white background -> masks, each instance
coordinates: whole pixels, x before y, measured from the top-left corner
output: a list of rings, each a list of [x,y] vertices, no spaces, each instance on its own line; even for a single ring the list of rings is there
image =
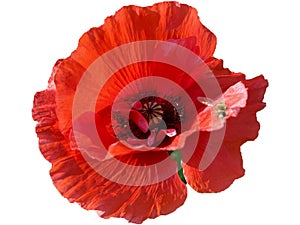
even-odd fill
[[[242,146],[242,150],[246,175],[237,181],[227,190],[218,194],[198,194],[189,188],[188,197],[184,205],[168,216],[162,216],[154,220],[146,220],[144,224],[216,224],[234,225],[241,224],[299,224],[300,194],[299,175],[300,171],[299,122],[300,109],[299,90],[299,40],[299,8],[296,0],[275,1],[259,0],[246,1],[232,0],[185,0],[181,1],[197,8],[202,22],[217,35],[218,41],[215,57],[224,59],[225,66],[236,72],[240,71],[246,73],[249,79],[263,73],[270,83],[265,96],[268,108],[258,113],[258,118],[262,125],[259,138]],[[128,224],[124,219],[103,220],[94,213],[83,210],[76,204],[71,204],[59,194],[54,187],[48,174],[51,165],[40,154],[34,129],[35,125],[31,118],[31,110],[34,93],[45,88],[53,66],[57,59],[66,57],[76,48],[79,37],[91,27],[101,25],[105,17],[111,15],[124,5],[132,4],[145,6],[155,3],[151,0],[101,1],[44,1],[0,1],[0,51],[1,79],[0,84],[1,112],[1,152],[0,163],[1,183],[0,187],[1,199],[0,224],[70,224],[74,225],[119,224]]]

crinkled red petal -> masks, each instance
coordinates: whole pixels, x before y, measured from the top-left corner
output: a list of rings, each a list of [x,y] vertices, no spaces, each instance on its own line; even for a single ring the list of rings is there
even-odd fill
[[[207,58],[213,55],[216,45],[216,36],[204,26],[200,22],[197,10],[187,5],[174,2],[163,2],[147,7],[141,7],[132,5],[121,8],[114,16],[106,18],[104,25],[98,28],[93,28],[81,37],[77,50],[72,54],[72,58],[86,68],[98,58],[102,54],[120,45],[136,41],[149,40],[160,40],[165,41],[171,39],[179,39],[191,37],[195,37],[195,44],[202,58]]]
[[[114,217],[121,217],[126,219],[131,222],[140,223],[147,219],[170,213],[183,204],[186,198],[186,187],[174,171],[174,175],[162,181],[153,182],[157,177],[158,172],[163,173],[164,171],[151,170],[152,173],[143,169],[146,165],[151,165],[155,163],[168,157],[168,154],[145,153],[131,154],[117,158],[117,160],[122,161],[125,168],[120,167],[120,164],[116,164],[112,159],[101,162],[97,161],[94,168],[86,162],[88,156],[83,157],[82,152],[75,150],[71,150],[68,141],[60,131],[55,111],[56,107],[55,98],[55,90],[53,89],[37,93],[34,100],[33,113],[33,117],[38,123],[36,131],[39,138],[40,149],[45,158],[51,162],[53,166],[50,172],[53,181],[59,192],[71,202],[78,202],[84,209],[101,211],[101,217],[105,218]],[[149,182],[149,185],[133,186],[111,181],[96,172],[101,169],[112,176],[118,174],[120,178],[125,177],[127,182],[132,181]],[[132,173],[128,173],[126,165],[134,165],[137,169]],[[176,171],[177,167],[175,160],[170,163],[167,168]]]
[[[237,117],[231,117],[226,122],[226,130],[222,145],[216,157],[210,165],[204,171],[200,171],[199,168],[200,162],[207,147],[207,143],[210,136],[210,132],[200,132],[200,139],[193,155],[189,158],[186,157],[190,153],[188,149],[183,149],[183,160],[187,164],[184,168],[184,172],[189,184],[198,192],[218,192],[224,190],[236,179],[244,175],[244,171],[242,164],[242,159],[240,155],[240,146],[247,141],[253,140],[258,136],[259,126],[256,116],[257,112],[265,107],[265,103],[262,102],[265,91],[269,83],[261,75],[250,80],[244,80],[244,75],[231,73],[229,70],[223,68],[223,62],[220,60],[214,59],[208,63],[217,78],[222,90],[225,90],[232,85],[239,81],[243,82],[248,90],[248,97],[246,107],[241,109]],[[193,138],[193,135],[186,140],[185,146],[189,146],[190,139]],[[220,131],[211,131],[215,133]]]
[[[53,162],[58,159],[67,155],[63,150],[68,144],[64,137],[59,130],[55,111],[56,107],[55,102],[55,90],[46,90],[41,92],[36,93],[34,100],[34,105],[32,111],[33,119],[39,122],[36,127],[36,132],[38,136],[39,140],[39,146],[40,150],[43,155],[49,162]]]
[[[234,180],[243,176],[244,174],[244,170],[242,164],[242,159],[239,147],[238,145],[231,145],[227,143],[223,144],[218,154],[209,167],[203,171],[201,171],[197,168],[189,166],[187,164],[183,166],[184,170],[184,175],[186,176],[188,184],[195,190],[198,192],[219,192],[224,190],[232,184]]]
[[[215,49],[216,43],[216,36],[200,23],[196,10],[190,6],[173,2],[164,2],[148,7],[128,6],[121,9],[113,16],[106,19],[104,25],[98,28],[93,28],[84,34],[81,38],[77,49],[73,52],[71,56],[63,61],[59,67],[55,77],[55,83],[57,87],[57,115],[59,119],[59,125],[64,134],[68,132],[71,126],[72,106],[76,87],[85,70],[100,56],[106,52],[120,45],[136,41],[147,40],[159,40],[163,41],[181,39],[183,41],[175,41],[176,43],[192,50],[204,59],[211,57]],[[136,77],[136,69],[125,74],[130,74]],[[138,76],[146,76],[147,70],[143,70]],[[112,95],[108,100],[114,99]]]
[[[176,174],[163,181],[143,186],[139,185],[133,186],[120,183],[114,182],[100,175],[96,171],[103,171],[111,176],[110,179],[123,179],[127,182],[139,180],[146,183],[157,179],[157,174],[148,171],[138,166],[148,165],[148,158],[156,159],[162,156],[160,152],[158,156],[152,153],[144,153],[128,155],[117,159],[127,163],[122,167],[110,159],[97,164],[94,169],[82,158],[79,151],[74,151],[74,155],[55,161],[51,170],[51,176],[55,185],[62,195],[67,198],[72,202],[77,202],[84,208],[90,210],[98,210],[102,212],[101,217],[105,218],[114,217],[123,217],[131,222],[140,223],[148,218],[154,218],[161,215],[170,213],[183,204],[186,197],[186,187]],[[125,168],[129,165],[133,165],[137,168],[132,173]],[[168,169],[172,168],[175,172],[177,167],[175,161],[172,165],[168,165]],[[164,171],[155,171],[158,173]]]

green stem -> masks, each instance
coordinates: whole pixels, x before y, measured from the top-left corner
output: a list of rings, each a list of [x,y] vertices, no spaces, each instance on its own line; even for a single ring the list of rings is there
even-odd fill
[[[178,171],[178,175],[184,184],[187,184],[187,182],[184,176],[181,161],[182,158],[181,153],[179,150],[174,150],[176,151],[168,151],[168,153],[172,159],[176,161],[177,163]]]

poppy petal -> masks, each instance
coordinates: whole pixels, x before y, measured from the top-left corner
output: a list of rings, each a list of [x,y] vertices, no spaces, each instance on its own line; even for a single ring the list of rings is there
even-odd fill
[[[208,140],[210,136],[210,132],[200,132],[200,140],[191,158],[187,158],[183,149],[183,161],[185,162],[184,171],[188,182],[197,192],[219,192],[224,190],[230,186],[234,180],[243,176],[244,172],[242,165],[242,160],[240,152],[240,146],[247,141],[253,140],[258,136],[259,126],[256,115],[257,112],[265,107],[265,103],[262,102],[265,91],[269,83],[261,75],[250,80],[243,80],[244,76],[240,74],[235,74],[223,68],[222,61],[214,60],[214,66],[211,68],[216,75],[221,87],[225,90],[238,81],[242,81],[247,89],[248,96],[246,106],[240,110],[237,116],[228,118],[226,121],[225,135],[221,146],[216,157],[206,169],[202,170],[198,169],[200,164],[206,151],[211,151],[207,145]],[[190,139],[194,138],[195,133],[193,134],[185,140],[185,146],[189,146]],[[211,131],[215,133],[220,131]]]
[[[176,2],[163,2],[147,7],[141,7],[132,5],[121,8],[114,16],[106,18],[104,25],[98,28],[93,28],[81,37],[77,50],[72,54],[72,58],[82,66],[88,68],[90,64],[94,62],[97,57],[110,50],[123,44],[136,41],[149,40],[160,40],[165,41],[171,39],[179,39],[191,37],[195,37],[195,42],[199,50],[199,56],[203,58],[208,58],[213,55],[216,45],[216,36],[210,31],[200,22],[197,10],[185,4],[180,4]],[[119,32],[112,32],[112,30],[116,30]]]
[[[259,123],[257,120],[256,113],[264,108],[266,104],[262,102],[264,94],[268,85],[268,83],[263,76],[259,76],[249,80],[243,81],[248,89],[248,96],[247,104],[245,108],[241,109],[237,117],[233,117],[227,120],[227,131],[225,135],[225,140],[229,142],[236,142],[237,144],[241,144],[247,141],[254,140],[258,136],[258,132],[260,127]]]
[[[173,176],[160,182],[144,186],[134,186],[124,185],[111,181],[97,173],[86,161],[82,156],[82,152],[70,149],[64,136],[60,133],[55,112],[55,90],[47,90],[36,94],[33,109],[33,118],[39,122],[37,128],[37,133],[40,139],[40,148],[45,158],[53,164],[50,174],[55,185],[62,195],[67,198],[71,202],[77,202],[85,209],[102,211],[101,217],[105,218],[114,217],[122,217],[132,222],[139,223],[148,218],[154,218],[160,215],[169,214],[184,203],[186,196],[186,188],[176,173],[177,166],[175,161],[167,167],[175,171]],[[128,155],[118,159],[129,164],[137,166],[142,164],[146,165],[155,163],[159,160],[169,156],[166,152],[163,154],[147,153],[143,157],[139,155]],[[140,169],[132,174],[126,174],[125,178],[135,180],[139,178],[141,182],[158,178],[155,173],[149,174]],[[100,166],[106,168],[113,174],[126,170],[122,169],[113,162],[108,160]],[[152,170],[152,172],[161,172],[163,171]]]
[[[153,184],[145,185],[136,185],[132,186],[114,182],[100,175],[86,163],[84,159],[81,160],[77,150],[77,156],[64,158],[54,163],[51,170],[51,174],[54,184],[64,197],[68,198],[72,202],[77,202],[84,208],[90,210],[97,210],[101,211],[100,216],[104,218],[117,217],[121,217],[126,219],[130,222],[141,223],[148,218],[154,218],[160,215],[168,214],[183,204],[186,198],[186,187],[177,175],[176,172],[177,167],[176,162],[171,162],[173,165],[168,165],[168,169],[174,170],[175,174],[167,179]],[[144,170],[144,166],[140,169],[142,165],[147,165],[149,157],[153,159],[162,158],[161,152],[159,157],[152,153],[140,153],[137,155],[133,154],[124,156],[117,159],[127,163],[122,166],[111,159],[98,164],[101,168],[96,168],[97,171],[105,170],[109,174],[114,176],[114,179],[119,179],[128,182],[131,180],[137,182],[136,180],[146,183],[158,178],[156,173],[163,173],[163,171],[157,171],[157,169],[148,170]],[[125,167],[130,164],[134,166],[134,171],[129,172]],[[164,157],[168,156],[166,152]]]
[[[224,190],[232,184],[234,180],[243,176],[244,174],[244,170],[242,164],[242,159],[239,147],[235,146],[231,146],[227,144],[223,144],[218,154],[209,167],[205,171],[201,171],[197,168],[192,167],[186,164],[183,167],[185,176],[189,185],[198,192],[219,192]]]
[[[34,103],[32,111],[33,119],[39,122],[36,127],[36,132],[39,139],[39,146],[40,150],[43,155],[49,162],[53,162],[61,157],[65,157],[67,155],[60,149],[63,149],[67,143],[66,142],[64,137],[61,133],[58,128],[58,122],[56,118],[55,107],[56,109],[55,100],[55,90],[46,90],[41,92],[36,93],[34,99]]]
[[[64,135],[68,136],[70,129],[72,125],[72,119],[73,99],[75,94],[76,88],[80,80],[81,76],[85,70],[82,66],[75,61],[69,58],[62,61],[57,67],[54,74],[54,81],[56,89],[55,97],[56,105],[56,112],[58,119],[59,127]]]
[[[93,28],[84,34],[80,39],[77,49],[66,59],[61,64],[55,78],[55,83],[57,87],[57,114],[60,126],[65,135],[71,127],[72,107],[76,86],[86,70],[98,57],[120,45],[136,41],[151,40],[158,40],[162,41],[183,39],[175,42],[197,52],[199,56],[205,59],[211,57],[215,49],[216,43],[216,36],[204,26],[199,20],[197,10],[187,5],[174,2],[163,2],[148,7],[128,6],[121,9],[113,16],[107,18],[102,26],[98,28]],[[142,73],[131,72],[125,74],[137,74],[136,78],[148,70],[143,67]],[[112,32],[112,30],[118,30],[118,32]],[[182,41],[187,39],[190,41]]]
[[[90,166],[82,156],[85,152],[70,149],[68,142],[64,135],[60,132],[56,115],[55,89],[48,89],[35,95],[33,110],[32,111],[34,120],[38,121],[36,131],[40,140],[39,143],[41,151],[45,158],[51,162],[53,166],[50,172],[53,182],[62,195],[67,198],[71,202],[78,202],[83,208],[102,211],[101,217],[105,218],[114,217],[120,217],[125,218],[131,222],[140,223],[148,218],[154,218],[160,215],[169,214],[184,203],[186,196],[186,188],[176,173],[177,166],[176,163],[171,161],[172,165],[169,165],[168,168],[175,171],[173,176],[160,182],[144,186],[134,186],[124,185],[110,181],[99,174]],[[136,166],[136,163],[152,164],[163,157],[168,157],[166,151],[163,156],[160,152],[158,156],[148,153],[144,157],[138,156],[124,156],[118,160],[121,160]],[[157,175],[147,173],[143,175],[141,169],[134,174],[128,175],[127,179],[135,180],[137,177],[141,180],[146,180],[157,179]],[[106,161],[102,166],[116,173],[122,170],[110,161]],[[49,80],[49,86],[53,84]]]

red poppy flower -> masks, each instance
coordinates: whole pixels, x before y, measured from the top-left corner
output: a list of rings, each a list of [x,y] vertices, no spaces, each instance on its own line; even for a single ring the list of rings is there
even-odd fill
[[[38,121],[36,129],[42,154],[52,165],[50,173],[54,184],[61,194],[71,202],[76,202],[88,210],[95,210],[102,218],[121,217],[135,223],[140,223],[147,219],[171,213],[184,203],[187,195],[186,183],[199,192],[220,192],[230,186],[234,180],[244,175],[240,147],[244,142],[257,138],[259,126],[255,113],[264,108],[263,97],[268,84],[262,75],[247,81],[243,73],[234,73],[223,67],[223,61],[212,57],[216,44],[216,36],[200,23],[196,10],[190,6],[173,2],[162,2],[149,7],[128,6],[121,9],[113,16],[107,18],[101,27],[91,29],[81,37],[78,47],[68,58],[58,61],[55,65],[47,89],[35,95],[32,113],[34,120]]]

